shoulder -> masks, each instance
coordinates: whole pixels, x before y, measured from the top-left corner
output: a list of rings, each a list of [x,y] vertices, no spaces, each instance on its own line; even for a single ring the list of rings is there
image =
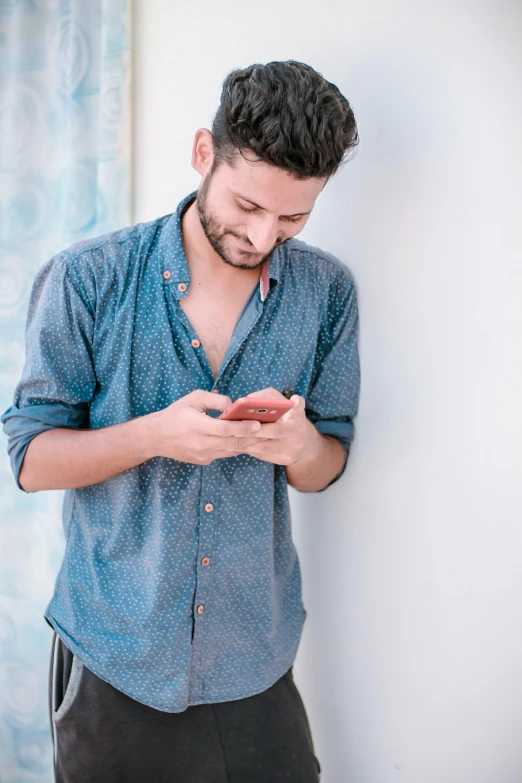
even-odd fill
[[[344,262],[331,253],[320,248],[307,243],[294,237],[284,244],[286,267],[285,272],[295,272],[302,281],[308,280],[316,285],[322,285],[331,291],[339,288],[347,292],[355,290],[356,285],[352,271]]]
[[[69,267],[84,263],[104,261],[108,264],[122,262],[131,257],[140,249],[144,249],[159,236],[163,227],[172,215],[171,214],[146,222],[142,222],[94,237],[79,241],[67,247],[59,254],[65,261]]]
[[[119,280],[126,280],[133,267],[140,264],[153,251],[158,242],[164,227],[173,215],[169,214],[153,220],[139,223],[97,236],[76,242],[63,250],[49,262],[61,267],[69,282],[93,305],[96,298]]]

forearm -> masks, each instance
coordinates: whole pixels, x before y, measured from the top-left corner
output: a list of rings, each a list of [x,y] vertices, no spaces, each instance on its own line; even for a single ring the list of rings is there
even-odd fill
[[[28,492],[50,489],[63,489],[78,488],[96,484],[138,465],[154,456],[150,425],[152,414],[119,424],[100,429],[82,430],[59,428],[42,432],[30,442],[23,461],[19,479],[21,485]]]
[[[300,491],[307,492],[314,492],[324,489],[342,469],[346,455],[346,451],[338,439],[332,436],[322,434],[310,421],[308,445],[303,458],[292,464],[286,466],[286,475],[289,484]]]

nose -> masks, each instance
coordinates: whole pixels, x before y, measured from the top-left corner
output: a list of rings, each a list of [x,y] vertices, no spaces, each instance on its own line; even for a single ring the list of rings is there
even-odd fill
[[[277,219],[272,219],[269,215],[261,219],[256,220],[255,223],[248,227],[247,234],[250,241],[258,253],[268,253],[276,244],[278,236],[278,223]]]

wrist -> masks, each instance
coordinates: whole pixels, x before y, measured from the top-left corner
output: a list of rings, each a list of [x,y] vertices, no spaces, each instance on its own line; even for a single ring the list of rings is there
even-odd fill
[[[301,455],[295,464],[302,464],[313,463],[320,455],[324,447],[321,433],[319,431],[311,421],[306,419],[307,429],[304,446]]]
[[[161,419],[161,411],[156,411],[136,419],[139,431],[138,435],[144,451],[145,461],[161,455],[161,436],[160,438],[161,427],[160,423]]]

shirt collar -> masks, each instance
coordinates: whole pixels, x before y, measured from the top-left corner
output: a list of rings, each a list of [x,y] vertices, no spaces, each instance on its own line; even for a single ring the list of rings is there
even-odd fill
[[[194,191],[180,201],[176,210],[169,218],[161,233],[159,244],[159,252],[160,270],[165,284],[173,286],[173,291],[177,299],[183,298],[189,290],[191,277],[187,259],[182,241],[181,220],[184,210],[188,208],[197,195],[197,191]],[[259,284],[259,290],[261,301],[265,300],[269,290],[269,279],[279,281],[280,271],[280,253],[279,248],[275,248],[271,255],[263,264]]]

